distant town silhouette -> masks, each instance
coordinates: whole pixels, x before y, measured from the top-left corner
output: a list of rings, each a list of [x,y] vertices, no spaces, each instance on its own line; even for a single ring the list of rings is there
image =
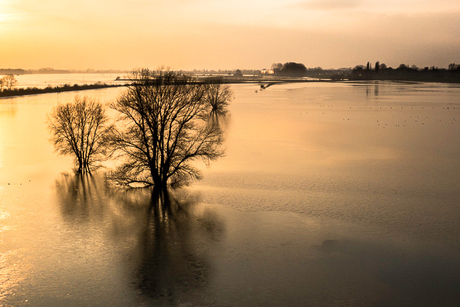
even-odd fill
[[[435,66],[420,68],[414,65],[400,64],[396,69],[378,61],[373,65],[369,62],[365,65],[357,65],[353,68],[325,69],[320,67],[308,68],[303,63],[289,62],[272,64],[270,69],[252,70],[237,69],[233,70],[202,70],[180,71],[180,73],[194,76],[198,82],[209,82],[208,77],[219,76],[219,82],[226,83],[261,83],[261,90],[279,82],[300,82],[323,81],[344,81],[377,80],[404,81],[460,83],[460,64],[452,63],[446,68],[440,68]],[[42,88],[30,88],[17,87],[18,84],[14,76],[29,74],[61,74],[84,73],[113,73],[123,75],[130,72],[122,70],[62,70],[50,68],[44,68],[36,70],[29,70],[18,68],[0,68],[0,75],[5,75],[0,80],[0,97],[6,97],[70,91],[75,91],[128,85],[128,79],[118,76],[114,80],[118,84],[110,84],[100,83],[79,85],[64,84],[59,86]]]

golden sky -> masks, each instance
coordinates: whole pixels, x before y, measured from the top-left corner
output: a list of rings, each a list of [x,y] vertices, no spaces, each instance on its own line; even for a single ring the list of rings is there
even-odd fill
[[[162,0],[81,0],[77,1],[57,0],[0,0],[0,68],[28,68],[35,69],[45,67],[76,69],[131,69],[135,67],[150,67],[167,66],[173,69],[232,69],[241,68],[256,69],[269,68],[272,63],[292,61],[304,63],[308,67],[339,68],[379,61],[395,68],[402,63],[409,65],[447,67],[449,63],[460,63],[460,0]]]

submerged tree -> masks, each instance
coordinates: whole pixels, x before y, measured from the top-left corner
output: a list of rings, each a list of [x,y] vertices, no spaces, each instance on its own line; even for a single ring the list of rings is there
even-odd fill
[[[106,147],[106,136],[111,128],[106,125],[108,119],[101,103],[86,97],[80,99],[77,95],[73,103],[69,103],[57,105],[48,117],[48,126],[52,133],[52,141],[57,152],[63,155],[73,155],[75,159],[75,163],[77,168],[77,172],[88,172],[97,167],[96,162],[103,160]]]
[[[169,71],[152,72],[146,69],[133,72],[131,85],[127,90],[111,107],[120,113],[120,118],[112,138],[114,153],[119,155],[123,162],[110,176],[116,183],[131,186],[155,186],[156,188],[177,187],[188,183],[192,180],[200,178],[199,170],[191,164],[198,159],[207,163],[223,155],[221,147],[223,140],[222,132],[217,125],[209,125],[207,120],[211,111],[211,106],[207,101],[210,89],[206,84],[194,82],[188,77]]]
[[[216,115],[222,115],[226,113],[229,101],[233,98],[233,94],[231,90],[229,85],[223,84],[223,79],[218,77],[219,78],[210,78],[206,80],[207,86],[205,98],[206,102],[210,105],[212,113]]]

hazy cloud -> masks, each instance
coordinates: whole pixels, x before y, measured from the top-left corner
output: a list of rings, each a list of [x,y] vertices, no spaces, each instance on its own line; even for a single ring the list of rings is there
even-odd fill
[[[362,5],[364,1],[362,0],[312,0],[308,1],[304,1],[298,5],[302,7],[307,9],[324,10],[335,10],[352,9],[358,7]]]
[[[402,14],[407,15],[423,13],[427,13],[460,11],[460,1],[456,0],[407,0],[403,1],[397,0],[301,0],[294,5],[308,10],[325,11],[331,11],[336,12],[354,10],[362,12],[371,12],[385,14]]]
[[[166,1],[136,0],[85,0],[73,1],[51,0],[20,0],[10,1],[0,0],[0,14],[9,14],[14,17],[0,19],[0,57],[4,66],[31,68],[51,66],[57,68],[127,68],[146,66],[155,67],[162,64],[178,69],[199,68],[261,68],[270,66],[274,62],[298,61],[310,66],[336,67],[351,66],[361,63],[380,61],[392,66],[402,63],[415,64],[421,67],[433,65],[443,67],[452,62],[457,62],[460,51],[460,18],[460,1],[456,0],[214,0],[176,0]]]

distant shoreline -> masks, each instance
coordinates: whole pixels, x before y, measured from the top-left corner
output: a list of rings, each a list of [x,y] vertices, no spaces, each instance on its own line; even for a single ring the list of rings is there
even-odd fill
[[[219,80],[224,84],[254,84],[259,85],[262,90],[274,85],[290,83],[298,83],[335,82],[361,82],[378,81],[401,82],[415,82],[454,83],[460,84],[460,80],[444,79],[413,79],[395,79],[345,79],[337,80],[326,78],[312,78],[308,79],[302,78],[290,78],[284,77],[280,78],[274,77],[269,78],[253,77],[245,77],[241,78],[229,77],[225,77]],[[6,98],[22,96],[56,93],[75,91],[80,91],[98,89],[117,87],[125,87],[130,85],[130,83],[118,84],[94,83],[95,84],[73,85],[66,84],[61,86],[41,88],[16,88],[8,90],[6,89],[0,92],[0,98]],[[213,81],[204,81],[209,78],[200,78],[195,83],[211,82]],[[128,79],[117,79],[116,81],[124,82],[132,81]]]
[[[48,74],[124,74],[129,73],[129,70],[90,70],[92,69],[86,70],[74,70],[44,69],[34,70],[30,69],[10,68],[0,68],[0,75],[5,75],[9,74],[16,75],[31,75],[35,74],[39,75]]]
[[[77,84],[73,85],[67,84],[59,86],[42,88],[33,87],[23,88],[4,89],[3,91],[0,91],[0,98],[6,98],[23,96],[65,92],[78,91],[118,87],[125,87],[130,85],[130,79],[121,79],[119,78],[115,80],[121,82],[127,82],[122,84],[113,84],[99,83],[79,85]],[[262,89],[275,84],[305,82],[310,82],[331,81],[329,80],[316,80],[294,79],[280,79],[282,78],[273,79],[249,78],[223,78],[221,82],[227,84],[242,84],[247,83],[256,84],[260,84]],[[196,83],[210,82],[200,78]]]
[[[73,91],[79,91],[106,88],[128,86],[125,84],[114,84],[97,83],[93,84],[88,84],[80,85],[76,84],[72,86],[67,84],[62,86],[39,88],[34,87],[32,88],[15,88],[10,90],[6,89],[0,92],[0,98],[5,98],[21,96],[34,95],[52,93],[57,93]]]

